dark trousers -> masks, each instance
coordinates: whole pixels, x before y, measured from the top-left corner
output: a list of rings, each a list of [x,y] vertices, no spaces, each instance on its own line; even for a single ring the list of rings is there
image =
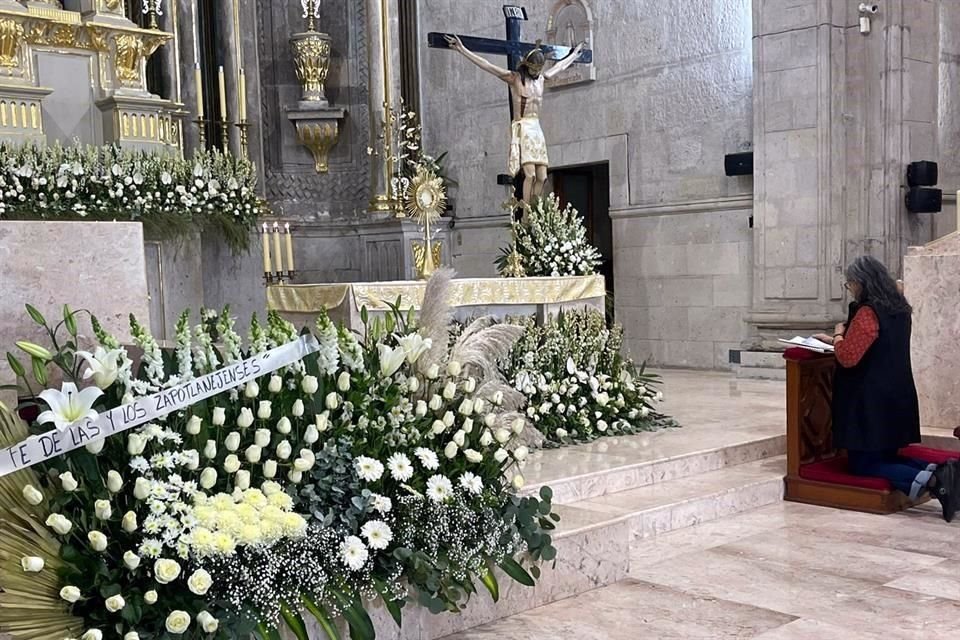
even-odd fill
[[[889,481],[894,488],[914,498],[918,495],[915,483],[922,489],[929,482],[931,465],[925,462],[900,456],[896,450],[875,452],[848,451],[848,465],[850,471],[853,475],[883,478]]]

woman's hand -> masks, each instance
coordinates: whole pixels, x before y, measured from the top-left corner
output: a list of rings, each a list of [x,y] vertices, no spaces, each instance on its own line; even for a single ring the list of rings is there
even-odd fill
[[[845,323],[841,323],[836,324],[834,331],[834,337],[839,336],[844,336],[846,329]]]
[[[817,339],[824,343],[832,345],[834,341],[833,337],[824,333],[822,333],[813,335],[813,338]]]

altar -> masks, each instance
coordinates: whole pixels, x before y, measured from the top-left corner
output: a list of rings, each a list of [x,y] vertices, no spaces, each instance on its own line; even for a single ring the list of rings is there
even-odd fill
[[[602,275],[532,278],[476,278],[456,279],[451,282],[451,303],[456,319],[463,320],[485,315],[503,318],[510,316],[536,316],[538,323],[564,309],[591,307],[603,313],[605,309],[605,281]],[[427,285],[423,281],[381,282],[328,284],[280,284],[267,287],[267,308],[277,311],[285,318],[298,326],[311,326],[320,310],[326,310],[331,319],[357,331],[362,330],[361,312],[366,309],[370,319],[390,313],[390,306],[398,303],[401,310],[419,310]]]

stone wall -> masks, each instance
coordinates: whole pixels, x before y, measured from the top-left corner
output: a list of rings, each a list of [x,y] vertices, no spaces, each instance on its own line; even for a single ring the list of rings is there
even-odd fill
[[[751,0],[697,0],[682,3],[653,0],[589,1],[593,14],[596,81],[547,91],[543,121],[553,167],[602,162],[610,164],[610,199],[614,228],[617,316],[625,324],[627,344],[634,356],[662,364],[715,368],[728,366],[728,352],[746,338],[743,316],[749,307],[751,246],[750,218],[752,179],[724,176],[723,155],[752,148]],[[450,152],[449,163],[460,185],[456,194],[455,265],[463,275],[486,275],[492,272],[491,262],[508,237],[499,206],[506,196],[494,178],[505,171],[509,119],[506,86],[451,52],[423,48],[422,54],[427,149]],[[469,13],[458,0],[429,0],[422,14],[422,31],[452,31],[464,34],[503,38],[504,23],[499,0],[475,0]],[[531,0],[524,3],[531,20],[524,25],[524,40],[544,38],[553,0]]]

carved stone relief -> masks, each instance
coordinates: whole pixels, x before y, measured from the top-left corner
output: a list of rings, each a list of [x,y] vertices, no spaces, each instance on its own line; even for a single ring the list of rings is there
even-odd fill
[[[588,48],[593,48],[593,20],[592,13],[586,0],[556,0],[550,12],[547,25],[546,41],[574,47],[581,42],[585,42]],[[545,83],[547,87],[554,88],[593,81],[596,77],[595,65],[592,61],[590,64],[576,64]]]

